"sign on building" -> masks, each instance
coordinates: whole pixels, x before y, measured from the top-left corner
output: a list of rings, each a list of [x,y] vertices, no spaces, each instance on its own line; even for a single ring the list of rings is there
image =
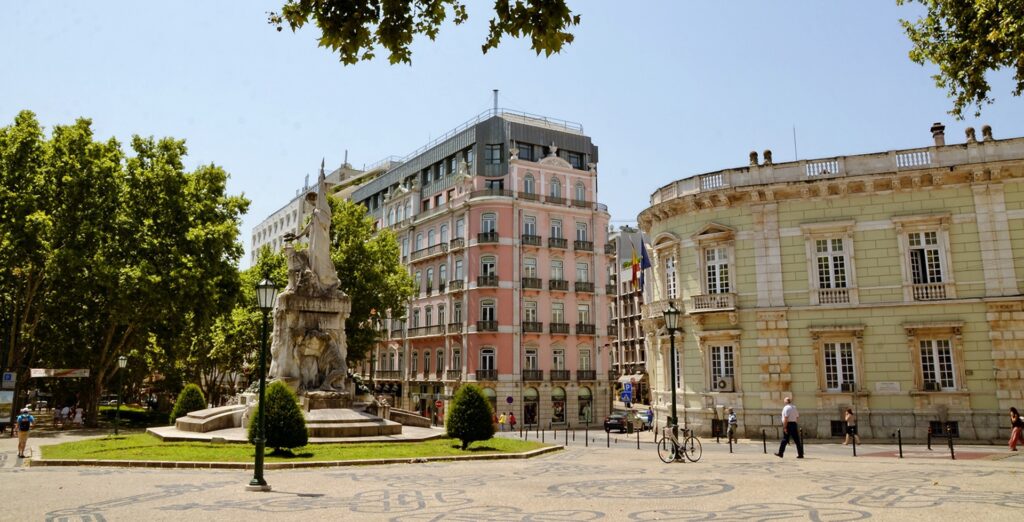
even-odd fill
[[[56,378],[88,378],[90,374],[90,369],[55,369],[33,368],[30,371],[30,378],[41,378],[45,377]]]

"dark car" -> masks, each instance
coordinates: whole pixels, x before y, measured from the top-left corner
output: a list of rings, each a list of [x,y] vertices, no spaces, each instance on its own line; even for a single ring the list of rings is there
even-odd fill
[[[620,432],[626,432],[627,428],[627,421],[625,413],[612,413],[604,419],[604,428],[607,433],[613,430],[617,430]]]

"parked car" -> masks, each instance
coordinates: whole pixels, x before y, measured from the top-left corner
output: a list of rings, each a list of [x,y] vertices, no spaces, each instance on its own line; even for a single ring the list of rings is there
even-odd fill
[[[604,419],[604,428],[607,433],[613,430],[621,432],[627,432],[627,422],[625,413],[616,412],[611,414]]]

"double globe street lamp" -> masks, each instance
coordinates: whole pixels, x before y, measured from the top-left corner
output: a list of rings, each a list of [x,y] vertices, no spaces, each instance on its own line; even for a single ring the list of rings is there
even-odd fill
[[[259,357],[259,393],[257,411],[257,423],[254,441],[256,447],[255,452],[255,458],[254,475],[246,489],[253,491],[270,491],[270,487],[264,479],[265,425],[264,406],[266,375],[268,316],[273,307],[278,291],[277,286],[271,281],[266,278],[256,286],[256,293],[258,305],[262,314],[262,324],[261,343]]]
[[[675,333],[678,329],[678,322],[680,314],[679,310],[675,308],[674,304],[670,301],[667,309],[664,313],[665,324],[670,338],[670,380],[669,385],[671,392],[671,414],[669,421],[671,424],[674,438],[678,441],[678,422],[676,392],[677,374],[676,375],[677,361],[677,356],[675,346]]]

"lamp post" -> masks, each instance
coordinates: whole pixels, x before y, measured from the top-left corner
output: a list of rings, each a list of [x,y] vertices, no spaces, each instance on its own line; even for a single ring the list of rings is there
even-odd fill
[[[118,373],[118,389],[117,402],[115,414],[115,419],[114,434],[119,435],[119,415],[122,398],[123,378],[124,370],[127,364],[127,357],[123,355],[118,358],[117,362],[119,370]]]
[[[669,419],[673,430],[673,435],[678,440],[678,422],[676,392],[676,354],[674,338],[676,330],[678,329],[678,322],[680,311],[674,307],[674,303],[670,301],[668,309],[664,313],[664,317],[666,325],[670,338],[670,381],[669,386],[671,390],[671,415]]]
[[[264,279],[256,287],[258,305],[262,313],[262,327],[259,363],[259,396],[258,401],[256,434],[254,438],[256,449],[254,475],[246,489],[253,491],[269,491],[270,487],[266,482],[263,476],[265,444],[265,425],[264,406],[266,379],[266,372],[268,315],[274,304],[278,289],[270,279]]]

